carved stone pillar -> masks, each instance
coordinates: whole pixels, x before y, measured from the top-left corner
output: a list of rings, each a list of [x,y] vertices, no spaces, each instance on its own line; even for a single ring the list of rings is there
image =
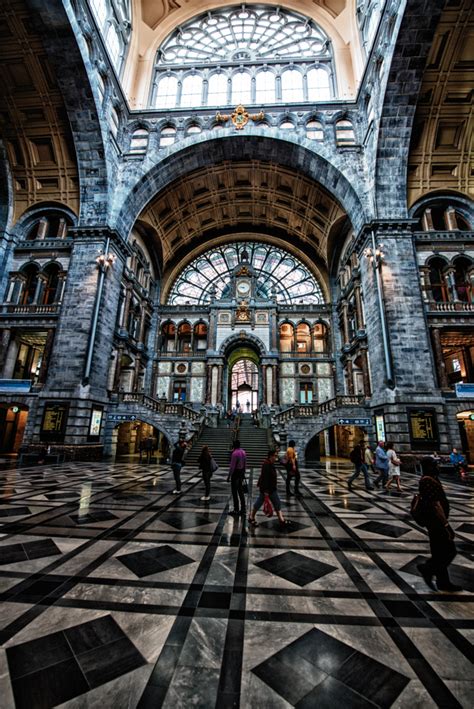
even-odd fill
[[[217,404],[221,404],[223,400],[222,383],[223,385],[223,364],[220,364],[216,366],[218,371],[217,374],[217,398],[216,402]]]
[[[349,338],[348,315],[348,303],[344,300],[342,303],[342,325],[343,343],[343,347],[349,343]]]
[[[353,367],[352,362],[351,360],[347,360],[345,365],[345,369],[347,374],[347,391],[348,395],[354,395]]]
[[[357,330],[361,330],[365,327],[363,315],[363,310],[361,292],[361,287],[360,282],[357,282],[354,287],[354,292],[356,308],[356,324]]]
[[[207,404],[211,404],[211,397],[212,375],[212,366],[211,364],[207,364],[206,371],[206,390],[205,403]]]
[[[361,366],[363,377],[364,390],[364,394],[366,397],[370,397],[371,393],[370,379],[369,372],[368,363],[367,350],[364,349],[360,351]]]
[[[126,290],[125,305],[123,311],[123,315],[121,325],[121,327],[125,329],[127,328],[129,313],[132,294],[132,288],[130,284],[126,284]]]
[[[11,330],[9,329],[5,329],[1,331],[0,346],[0,377],[2,376],[8,350],[9,344],[10,344]]]
[[[266,389],[266,404],[271,407],[274,402],[273,399],[273,367],[269,365],[265,366],[266,373],[265,371]]]
[[[442,348],[440,336],[440,332],[438,328],[433,328],[431,331],[432,337],[433,347],[439,381],[439,385],[441,389],[445,389],[449,388],[449,384],[445,366],[444,359],[442,353]]]
[[[115,392],[119,389],[121,370],[121,364],[123,353],[123,346],[118,345],[120,346],[117,348],[116,357],[117,360],[116,363],[114,381],[113,388]]]
[[[425,303],[428,303],[432,298],[430,284],[430,280],[429,273],[430,275],[430,270],[428,266],[420,266],[420,276],[422,296]]]
[[[455,268],[451,266],[445,270],[443,275],[445,280],[450,301],[457,301],[458,297],[455,282]]]
[[[429,208],[424,211],[421,222],[422,222],[422,229],[425,231],[433,231],[434,227],[432,217],[431,208],[430,210]]]
[[[458,225],[456,215],[455,209],[452,207],[448,207],[445,211],[444,215],[447,228],[450,231],[454,231],[458,229]]]
[[[278,392],[278,365],[274,364],[272,367],[273,378],[272,382],[273,386],[272,401],[273,405],[277,405],[279,403]]]

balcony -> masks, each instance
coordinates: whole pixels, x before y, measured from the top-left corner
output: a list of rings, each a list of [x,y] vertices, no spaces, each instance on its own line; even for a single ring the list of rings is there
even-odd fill
[[[441,302],[430,301],[424,304],[428,313],[459,313],[474,312],[474,303],[470,303],[461,301]]]
[[[12,304],[8,303],[1,306],[1,315],[28,316],[57,316],[60,310],[61,304],[59,303],[48,305],[30,304],[26,305]]]

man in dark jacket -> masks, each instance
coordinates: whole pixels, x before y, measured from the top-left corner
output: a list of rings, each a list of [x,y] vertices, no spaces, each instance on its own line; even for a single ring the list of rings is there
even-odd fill
[[[352,474],[347,483],[349,490],[352,490],[352,483],[360,474],[362,471],[365,481],[365,486],[368,491],[373,490],[373,486],[371,482],[367,466],[364,460],[365,446],[365,442],[362,441],[354,447],[350,454],[350,458],[355,467],[354,473]]]
[[[257,484],[260,492],[253,505],[248,521],[251,526],[257,526],[256,517],[257,510],[263,505],[266,495],[268,495],[277,514],[278,519],[281,525],[289,526],[292,522],[285,520],[281,510],[281,502],[277,490],[277,471],[275,466],[277,459],[277,452],[271,448],[267,457],[262,464],[261,473]]]
[[[418,568],[426,583],[431,589],[436,590],[433,580],[436,576],[437,590],[455,592],[462,590],[459,586],[452,584],[449,578],[448,567],[457,554],[454,542],[454,532],[449,523],[449,503],[441,483],[438,478],[438,468],[435,460],[431,457],[426,457],[420,460],[423,474],[419,484],[419,492],[424,513],[430,542],[431,558],[424,564],[419,564]]]
[[[183,460],[185,452],[187,447],[185,441],[181,440],[176,443],[173,450],[171,461],[171,465],[175,481],[175,489],[173,490],[173,494],[181,494],[181,482],[180,473],[183,466]]]

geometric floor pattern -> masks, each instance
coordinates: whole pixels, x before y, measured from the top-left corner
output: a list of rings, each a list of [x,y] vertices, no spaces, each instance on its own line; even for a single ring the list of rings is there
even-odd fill
[[[450,522],[456,534],[457,556],[451,567],[451,580],[466,589],[459,593],[437,593],[425,586],[416,566],[428,556],[427,532],[412,522],[408,507],[419,480],[402,472],[402,492],[369,491],[356,479],[352,492],[346,487],[352,466],[328,461],[302,470],[302,497],[285,499],[283,476],[279,482],[284,514],[295,524],[285,529],[258,513],[259,526],[250,529],[244,519],[230,516],[230,491],[224,470],[213,475],[210,503],[201,500],[203,485],[193,468],[184,466],[182,494],[173,496],[174,482],[170,467],[135,463],[85,463],[0,469],[0,702],[2,709],[62,706],[68,709],[174,707],[277,707],[471,707],[474,703],[472,645],[474,638],[474,494],[469,483],[443,479],[451,507]],[[250,500],[255,497],[258,469],[248,474]]]

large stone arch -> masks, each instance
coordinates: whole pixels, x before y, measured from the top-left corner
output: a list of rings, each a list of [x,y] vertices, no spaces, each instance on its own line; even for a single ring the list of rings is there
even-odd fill
[[[38,30],[63,97],[68,116],[75,148],[81,190],[79,219],[81,226],[106,224],[108,211],[108,176],[107,164],[112,158],[112,154],[105,156],[107,149],[103,139],[107,128],[99,116],[90,80],[95,71],[88,57],[87,49],[69,0],[50,0],[46,3],[36,0],[27,0],[28,5],[38,18]]]
[[[297,136],[285,137],[265,135],[264,128],[252,128],[244,135],[229,134],[223,135],[208,132],[182,142],[172,147],[162,160],[150,166],[149,170],[138,178],[134,185],[123,185],[117,188],[111,222],[120,234],[128,235],[136,219],[150,200],[176,179],[198,169],[218,163],[248,160],[258,160],[275,163],[298,171],[323,186],[337,200],[347,213],[355,229],[359,230],[372,216],[363,178],[356,179],[359,173],[354,169],[354,174],[347,176],[331,162],[327,148],[309,148],[309,141]],[[127,189],[126,198],[122,197]]]
[[[380,119],[378,143],[374,161],[377,216],[381,218],[405,218],[407,214],[407,171],[411,137],[416,108],[428,56],[438,22],[446,0],[407,0],[406,6],[392,57]]]

